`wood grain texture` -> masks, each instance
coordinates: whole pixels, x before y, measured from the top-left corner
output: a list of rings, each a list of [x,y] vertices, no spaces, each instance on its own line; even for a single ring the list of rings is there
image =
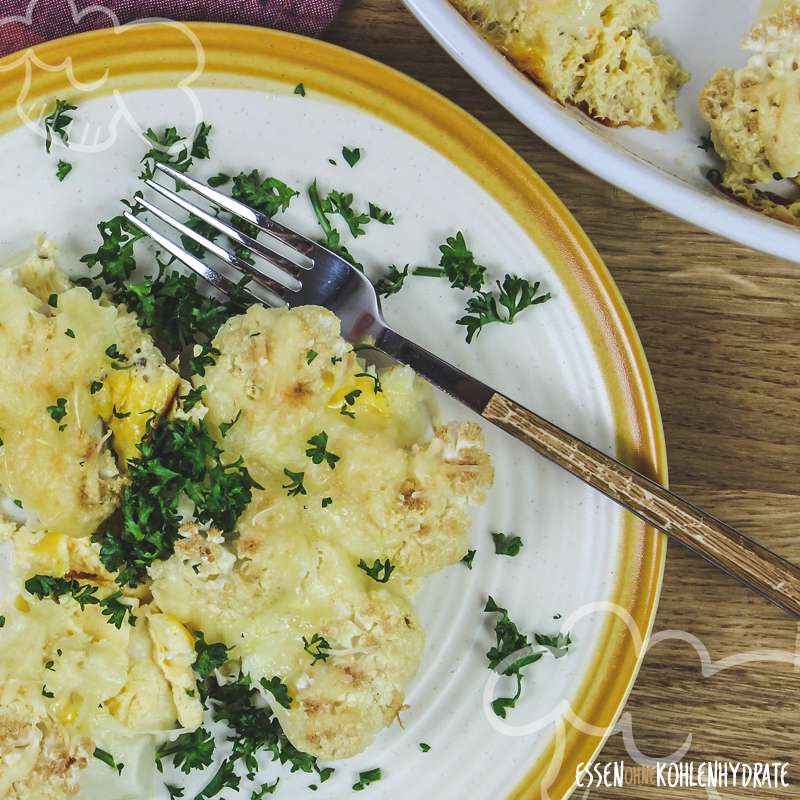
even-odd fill
[[[665,426],[673,490],[795,562],[800,562],[800,379],[800,267],[728,242],[656,210],[585,172],[535,137],[502,108],[454,63],[396,0],[348,0],[325,38],[395,67],[439,91],[472,113],[521,154],[558,194],[590,236],[614,276],[639,330],[656,384]],[[680,546],[669,547],[664,587],[654,631],[683,630],[701,639],[713,660],[769,649],[797,655],[796,665],[758,660],[703,678],[696,649],[685,642],[669,639],[649,651],[627,705],[636,746],[648,756],[666,756],[692,734],[688,760],[730,759],[736,761],[794,760],[791,789],[772,791],[719,789],[721,800],[800,797],[800,628],[782,612]],[[575,793],[586,800],[706,800],[706,790],[630,786]],[[611,736],[599,760],[633,763],[621,734]]]
[[[800,617],[800,569],[791,563],[702,510],[695,507],[657,483],[622,464],[496,391],[482,410],[482,416],[634,513],[649,524],[706,558],[796,617]]]

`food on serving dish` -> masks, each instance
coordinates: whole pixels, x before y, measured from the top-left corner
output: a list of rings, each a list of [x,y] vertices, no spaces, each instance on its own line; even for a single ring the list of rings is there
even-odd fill
[[[646,35],[648,26],[659,17],[655,0],[453,0],[454,5],[488,40],[560,102],[574,105],[609,126],[644,126],[661,130],[673,129],[680,125],[674,106],[675,96],[688,77],[673,56],[662,52],[658,41]]]
[[[703,88],[699,103],[701,112],[711,127],[711,137],[716,151],[726,163],[720,186],[737,199],[770,216],[800,225],[800,202],[787,199],[763,186],[784,178],[796,179],[800,173],[800,19],[800,1],[786,0],[768,6],[769,13],[759,19],[743,41],[744,48],[751,52],[747,65],[740,70],[720,69]]]
[[[420,667],[424,636],[411,599],[422,577],[460,560],[467,550],[468,504],[482,502],[493,476],[480,428],[472,423],[433,425],[431,392],[407,367],[368,369],[339,334],[339,320],[324,308],[271,309],[256,306],[226,321],[195,363],[201,371],[183,382],[125,308],[70,282],[55,262],[53,245],[43,241],[22,268],[0,272],[0,491],[11,501],[0,535],[12,548],[13,577],[0,602],[0,797],[48,799],[77,793],[85,768],[124,771],[128,753],[170,761],[184,772],[211,764],[214,743],[207,730],[211,713],[234,729],[234,753],[222,762],[222,772],[240,758],[251,773],[259,748],[300,769],[329,775],[315,760],[346,758],[363,750],[403,709],[405,689]]]

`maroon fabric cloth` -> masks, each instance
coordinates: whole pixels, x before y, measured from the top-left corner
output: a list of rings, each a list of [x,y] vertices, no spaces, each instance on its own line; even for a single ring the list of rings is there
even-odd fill
[[[79,32],[156,17],[185,21],[209,21],[238,23],[276,28],[312,36],[320,34],[331,22],[339,9],[342,0],[107,0],[100,2],[93,0],[0,0],[0,57],[41,42]]]

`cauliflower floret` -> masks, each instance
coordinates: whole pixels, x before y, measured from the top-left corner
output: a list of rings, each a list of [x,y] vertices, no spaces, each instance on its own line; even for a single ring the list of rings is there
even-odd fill
[[[0,709],[0,796],[9,800],[59,800],[66,795],[75,795],[79,789],[80,771],[85,768],[94,747],[90,739],[70,732],[63,726],[46,717],[30,705],[18,700],[1,704]]]
[[[797,178],[800,173],[800,20],[800,0],[786,0],[782,7],[759,21],[744,39],[743,46],[752,53],[746,66],[740,70],[720,69],[704,87],[699,100],[700,112],[709,123],[715,149],[726,163],[721,188],[742,202],[766,214],[790,223],[800,224],[800,201],[784,198],[759,186],[783,178]]]
[[[295,746],[320,758],[335,759],[351,757],[368,747],[380,731],[396,719],[404,704],[405,688],[416,673],[422,655],[424,635],[413,607],[403,598],[379,587],[369,592],[356,604],[336,603],[336,614],[331,614],[321,627],[321,633],[332,646],[332,653],[326,660],[307,666],[303,675],[294,682],[295,692],[291,706],[288,710],[273,702],[273,708],[285,732]]]
[[[674,99],[688,76],[672,56],[662,53],[659,42],[647,36],[647,29],[658,17],[658,5],[652,0],[458,0],[453,3],[486,38],[560,102],[576,105],[593,117],[611,126],[645,126],[661,130],[677,128],[680,123],[674,108]]]

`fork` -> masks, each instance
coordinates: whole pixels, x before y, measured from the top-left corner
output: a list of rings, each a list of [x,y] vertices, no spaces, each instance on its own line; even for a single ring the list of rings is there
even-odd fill
[[[223,294],[244,294],[254,302],[275,306],[323,305],[339,317],[343,337],[352,342],[372,341],[375,348],[404,364],[484,418],[609,497],[646,522],[691,549],[794,616],[800,617],[800,568],[633,469],[612,458],[392,330],[384,321],[378,295],[366,276],[340,256],[243,203],[164,164],[155,165],[160,172],[204,198],[208,202],[250,224],[287,248],[295,258],[290,258],[208,212],[151,178],[145,183],[159,195],[210,226],[272,267],[269,274],[187,226],[143,197],[138,200],[139,205],[169,227],[192,240],[267,292],[262,298],[222,274],[129,211],[123,215],[134,226]]]

